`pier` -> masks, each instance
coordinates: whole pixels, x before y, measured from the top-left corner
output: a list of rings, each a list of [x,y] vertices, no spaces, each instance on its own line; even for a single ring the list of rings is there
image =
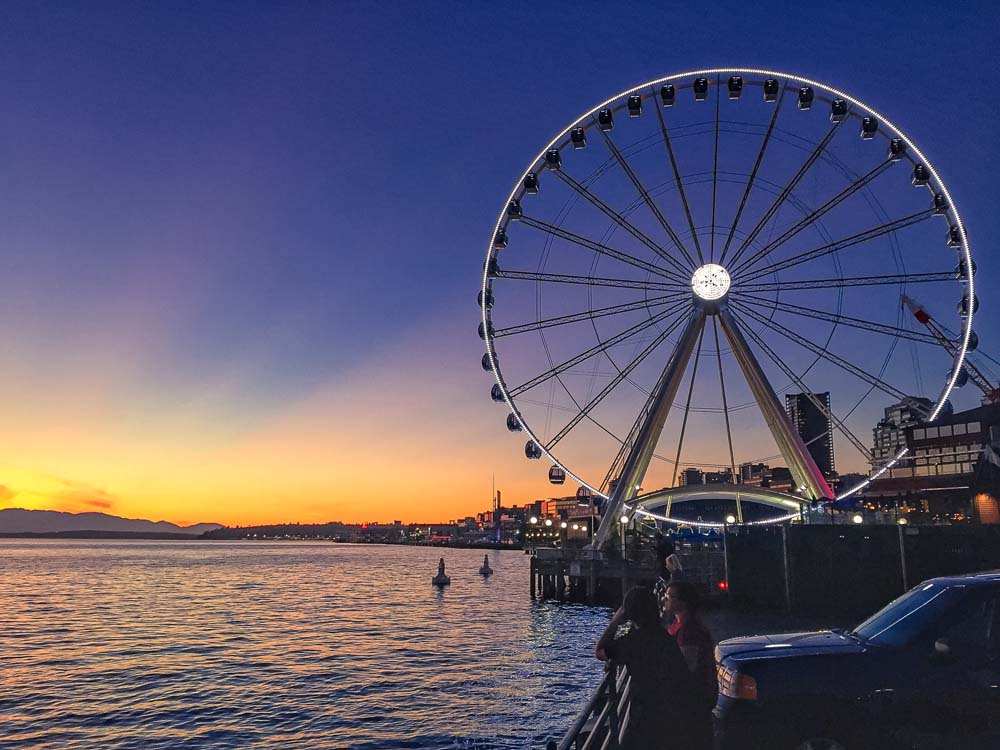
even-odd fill
[[[720,534],[673,537],[686,579],[695,584],[705,598],[731,607],[789,612],[806,615],[861,613],[873,611],[921,581],[932,577],[1000,568],[1000,526],[925,526],[890,524],[853,524],[849,525],[787,524],[778,526],[732,527]],[[631,530],[626,538],[624,557],[618,545],[600,550],[588,548],[535,547],[530,564],[529,595],[536,598],[618,607],[625,590],[634,585],[653,585],[657,578],[657,565],[652,545],[647,537]]]
[[[553,599],[595,605],[617,606],[628,588],[635,585],[654,586],[658,576],[658,565],[653,547],[647,536],[630,530],[626,541],[624,557],[617,546],[599,550],[589,548],[536,547],[533,551],[530,566],[529,594],[533,598]],[[706,597],[720,597],[727,589],[725,537],[721,534],[690,540],[678,540],[676,552],[682,563],[686,578],[694,583]]]

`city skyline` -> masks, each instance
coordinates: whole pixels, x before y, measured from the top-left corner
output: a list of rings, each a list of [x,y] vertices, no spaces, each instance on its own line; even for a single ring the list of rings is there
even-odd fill
[[[985,250],[1000,221],[983,198],[993,187],[987,169],[1000,147],[980,134],[998,110],[982,70],[997,35],[978,20],[986,5],[951,11],[947,77],[935,59],[912,56],[913,39],[937,37],[940,20],[934,12],[889,5],[850,17],[819,4],[791,19],[777,3],[752,9],[724,3],[717,8],[734,22],[719,24],[695,8],[620,7],[612,29],[603,9],[582,7],[571,19],[560,9],[526,8],[508,14],[458,6],[430,6],[417,15],[404,6],[326,6],[290,10],[255,4],[237,11],[188,7],[9,9],[3,33],[6,178],[1,203],[6,284],[0,332],[7,347],[0,397],[8,428],[0,438],[0,507],[88,511],[185,524],[353,521],[465,517],[490,501],[492,475],[513,504],[548,496],[547,463],[525,461],[522,440],[505,431],[503,410],[489,400],[475,300],[483,253],[509,186],[537,149],[581,112],[624,87],[668,73],[734,61],[796,71],[853,91],[905,126],[945,175],[970,229],[980,280],[997,278],[996,261]],[[988,335],[1000,321],[986,291],[976,323],[987,351],[1000,348]],[[574,467],[601,476],[615,456],[601,453]],[[691,442],[692,456],[720,455],[708,438]],[[597,41],[617,53],[593,55]],[[834,378],[821,387],[838,395]]]

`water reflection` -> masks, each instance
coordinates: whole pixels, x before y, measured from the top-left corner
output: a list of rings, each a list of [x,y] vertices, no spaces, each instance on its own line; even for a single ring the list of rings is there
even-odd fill
[[[608,614],[582,607],[530,601],[527,591],[528,558],[519,552],[490,553],[493,577],[478,575],[482,551],[444,550],[451,585],[440,589],[430,584],[441,549],[297,543],[15,541],[0,543],[3,668],[0,672],[0,749],[52,746],[67,748],[399,748],[520,748],[540,745],[564,727],[600,677],[592,658],[592,645]]]

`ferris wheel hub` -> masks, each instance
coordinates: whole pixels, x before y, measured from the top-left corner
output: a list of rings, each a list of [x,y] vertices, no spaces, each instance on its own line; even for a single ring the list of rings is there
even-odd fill
[[[691,287],[694,294],[701,299],[707,301],[718,301],[726,295],[731,285],[731,279],[729,273],[723,266],[713,263],[708,263],[697,268],[691,278]]]

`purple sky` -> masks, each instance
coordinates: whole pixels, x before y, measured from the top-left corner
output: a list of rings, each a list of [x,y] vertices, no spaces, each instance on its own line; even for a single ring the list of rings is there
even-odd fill
[[[179,520],[236,520],[240,484],[225,479],[241,462],[195,469],[212,478],[209,489],[176,512],[172,497],[188,490],[167,479],[251,434],[284,434],[273,427],[321,392],[358,390],[371,403],[324,411],[324,436],[365,441],[373,461],[393,462],[380,437],[392,430],[392,449],[421,442],[441,446],[434,459],[405,465],[417,498],[407,518],[430,506],[433,516],[481,509],[494,470],[526,500],[549,491],[542,467],[519,459],[522,442],[507,434],[481,368],[475,299],[482,260],[495,217],[514,180],[539,148],[576,116],[616,91],[671,72],[722,65],[771,67],[827,81],[884,110],[931,156],[961,208],[979,269],[981,308],[976,327],[987,351],[1000,352],[992,281],[1000,273],[992,246],[1000,224],[995,206],[998,96],[991,74],[1000,32],[991,5],[983,3],[814,3],[612,4],[347,3],[7,4],[0,34],[0,151],[4,167],[0,203],[4,289],[0,330],[9,362],[1,387],[13,434],[4,445],[10,469],[60,477],[112,494],[120,506]],[[309,493],[335,493],[360,479],[339,464],[331,442],[327,480],[310,486]],[[369,490],[349,492],[315,512],[365,518]],[[113,460],[75,459],[146,441],[162,461],[137,453],[127,472]],[[455,446],[462,481],[436,506],[450,446]],[[276,463],[263,485],[306,468]],[[107,439],[76,451],[73,443],[100,434]],[[270,517],[255,501],[246,517]],[[289,444],[310,439],[305,431],[289,433]],[[429,418],[454,408],[456,419]],[[391,503],[371,515],[392,517]],[[368,384],[391,391],[384,400]],[[382,422],[387,408],[403,412]]]

